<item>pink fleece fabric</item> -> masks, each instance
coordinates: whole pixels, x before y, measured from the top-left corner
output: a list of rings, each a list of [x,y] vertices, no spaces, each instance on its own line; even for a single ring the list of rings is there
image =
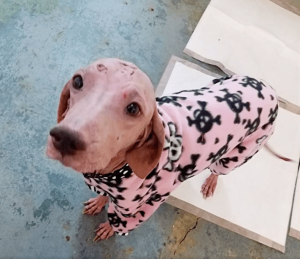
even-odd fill
[[[108,219],[115,232],[121,235],[126,235],[150,217],[168,197],[172,191],[184,181],[200,173],[208,167],[214,175],[225,175],[248,161],[268,141],[274,130],[274,124],[278,110],[278,103],[275,91],[267,84],[256,79],[243,76],[233,76],[214,80],[205,87],[194,90],[181,91],[170,96],[164,96],[156,99],[159,114],[165,130],[165,146],[158,165],[145,180],[138,178],[127,164],[122,168],[107,175],[91,174],[84,174],[85,180],[90,189],[102,195],[108,195],[110,199],[108,209]]]

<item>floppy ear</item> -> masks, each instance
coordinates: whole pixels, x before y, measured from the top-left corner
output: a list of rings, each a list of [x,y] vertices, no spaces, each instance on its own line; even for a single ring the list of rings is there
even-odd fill
[[[63,120],[69,108],[70,90],[70,88],[71,80],[69,80],[64,87],[61,93],[59,103],[57,114],[57,123],[58,123]]]
[[[126,160],[133,171],[138,177],[142,179],[146,178],[157,165],[161,156],[163,150],[165,135],[163,126],[156,109],[153,116],[151,122],[152,126],[150,129],[150,133],[147,139],[143,141],[141,146],[136,145],[130,150],[126,154]]]

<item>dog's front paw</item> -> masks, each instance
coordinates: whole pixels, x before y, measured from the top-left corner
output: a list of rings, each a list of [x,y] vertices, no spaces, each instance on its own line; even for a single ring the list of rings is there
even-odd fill
[[[97,197],[89,199],[87,202],[84,202],[84,207],[83,214],[94,215],[100,212],[105,205],[108,201],[109,198],[106,196],[98,195]]]
[[[114,231],[111,226],[108,220],[107,222],[100,224],[98,228],[96,230],[95,229],[96,235],[93,241],[106,240],[114,234]]]
[[[211,196],[213,196],[215,190],[217,185],[218,176],[213,174],[211,174],[206,180],[202,186],[201,191],[203,195],[204,200],[205,199]]]

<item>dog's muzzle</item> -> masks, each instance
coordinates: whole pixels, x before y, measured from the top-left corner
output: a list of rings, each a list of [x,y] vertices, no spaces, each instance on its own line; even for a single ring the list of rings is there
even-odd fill
[[[74,155],[77,151],[84,151],[86,148],[86,144],[80,134],[74,131],[68,129],[64,127],[59,127],[59,126],[54,128],[50,130],[50,135],[52,138],[53,146],[60,152],[62,156],[70,155]]]

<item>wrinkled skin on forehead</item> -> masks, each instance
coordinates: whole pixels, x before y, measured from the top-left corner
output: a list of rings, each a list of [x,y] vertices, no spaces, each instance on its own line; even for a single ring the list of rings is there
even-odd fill
[[[63,127],[79,134],[86,145],[86,149],[78,151],[72,155],[62,155],[53,145],[52,137],[49,136],[47,144],[47,154],[50,158],[58,160],[64,165],[70,167],[79,172],[92,172],[96,170],[102,173],[108,173],[124,165],[128,152],[141,146],[147,141],[152,134],[154,125],[153,120],[157,113],[154,92],[152,84],[149,78],[141,70],[131,63],[116,59],[104,59],[96,61],[87,67],[78,70],[67,83],[64,88],[61,95],[57,118],[58,122],[57,127]],[[135,116],[128,114],[126,107],[135,102],[139,108],[139,113]],[[83,81],[83,85],[81,89],[74,88],[74,77],[81,76]],[[161,135],[158,140],[163,141],[164,137]],[[163,132],[163,128],[158,130]]]

